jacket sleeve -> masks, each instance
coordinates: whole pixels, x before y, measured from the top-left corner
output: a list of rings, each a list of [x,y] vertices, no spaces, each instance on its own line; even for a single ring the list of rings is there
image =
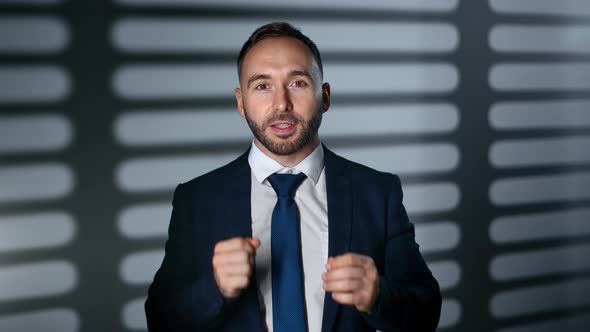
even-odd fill
[[[429,270],[420,253],[414,237],[414,226],[409,220],[402,202],[403,195],[399,178],[393,175],[392,187],[388,197],[387,233],[384,264],[380,270],[379,287],[379,296],[370,314],[363,314],[370,326],[382,331],[435,331],[439,319],[442,301],[439,286]]]
[[[148,329],[153,332],[166,331],[205,331],[213,327],[221,318],[231,305],[220,292],[214,278],[212,268],[212,252],[199,253],[196,243],[199,240],[196,235],[190,200],[182,184],[175,189],[173,201],[173,209],[169,227],[169,235],[165,248],[165,256],[161,266],[157,272],[149,289],[145,307]]]

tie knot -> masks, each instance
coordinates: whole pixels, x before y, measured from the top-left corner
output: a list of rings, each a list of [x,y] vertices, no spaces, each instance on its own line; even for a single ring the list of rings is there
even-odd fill
[[[305,173],[301,173],[297,175],[287,174],[278,174],[276,173],[269,176],[268,180],[275,191],[279,197],[293,197],[298,187],[299,187],[306,177]]]

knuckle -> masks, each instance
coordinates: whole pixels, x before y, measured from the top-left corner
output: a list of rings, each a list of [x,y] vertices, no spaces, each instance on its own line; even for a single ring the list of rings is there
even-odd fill
[[[239,264],[234,265],[233,269],[233,273],[235,274],[239,274],[240,275],[244,274],[245,268],[245,264],[241,263],[237,263]]]
[[[360,292],[359,293],[359,298],[364,299],[370,298],[369,297],[370,293],[368,289],[367,291],[366,289]]]
[[[213,257],[212,262],[212,264],[215,269],[219,269],[222,265],[223,267],[223,259],[221,257],[215,256],[217,257]]]
[[[240,247],[244,250],[250,250],[250,245],[248,241],[246,239],[242,238],[240,240]]]
[[[233,277],[227,281],[227,287],[233,291],[237,289],[239,289],[239,285],[238,281],[240,281],[235,277]]]
[[[377,270],[376,272],[376,269],[372,269],[374,270],[371,270],[370,277],[371,275],[372,281],[374,281],[378,280],[378,276],[379,277]]]
[[[240,272],[245,275],[249,274],[251,269],[251,264],[250,264],[247,262],[243,262],[241,263],[240,264]]]
[[[234,278],[226,280],[226,288],[227,288],[233,291],[233,290],[237,288],[235,284],[236,283],[235,280],[232,279]]]
[[[217,276],[220,280],[225,280],[227,275],[226,270],[222,267],[217,267],[213,269],[215,270],[214,271]]]
[[[333,293],[335,292],[331,293],[332,294],[332,298],[337,301],[341,301],[341,294],[337,293]]]
[[[248,284],[248,280],[249,280],[246,276],[242,276],[237,278],[237,283],[238,287],[243,288],[247,286]]]
[[[244,252],[242,251],[237,254],[237,258],[242,262],[249,262],[249,256],[247,252]]]
[[[355,280],[354,285],[355,286],[353,286],[355,290],[362,289],[363,283],[359,280]]]
[[[363,269],[359,269],[357,273],[356,272],[356,276],[357,278],[362,280],[368,277],[368,273],[367,271]]]
[[[222,264],[224,260],[224,256],[219,254],[215,254],[212,258],[212,262],[214,266],[218,266],[222,265]]]

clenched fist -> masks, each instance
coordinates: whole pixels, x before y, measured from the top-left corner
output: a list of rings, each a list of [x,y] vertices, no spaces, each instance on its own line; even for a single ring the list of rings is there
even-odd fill
[[[260,245],[260,240],[249,238],[241,238],[238,237],[218,242],[215,246],[212,260],[214,275],[217,285],[223,295],[228,298],[234,298],[238,296],[242,290],[248,287],[254,268],[254,259],[256,250]]]
[[[343,255],[335,257],[329,257],[327,265],[327,271],[322,276],[325,291],[331,292],[334,300],[340,304],[353,305],[359,312],[370,312],[377,299],[379,292],[379,276],[373,260],[367,256],[352,253],[348,253]]]

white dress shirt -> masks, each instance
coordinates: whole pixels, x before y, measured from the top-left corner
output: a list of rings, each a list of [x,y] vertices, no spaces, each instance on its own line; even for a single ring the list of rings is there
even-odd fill
[[[272,295],[271,253],[271,225],[272,213],[277,200],[276,193],[266,178],[275,173],[299,174],[304,173],[307,177],[300,186],[295,195],[295,201],[299,210],[305,296],[309,332],[321,331],[324,295],[323,284],[321,276],[325,271],[325,266],[328,256],[328,226],[326,185],[324,167],[324,152],[321,144],[307,157],[293,168],[285,167],[262,152],[253,142],[248,158],[252,173],[251,198],[252,232],[253,236],[262,242],[256,253],[255,267],[261,305],[268,331],[273,332]]]

